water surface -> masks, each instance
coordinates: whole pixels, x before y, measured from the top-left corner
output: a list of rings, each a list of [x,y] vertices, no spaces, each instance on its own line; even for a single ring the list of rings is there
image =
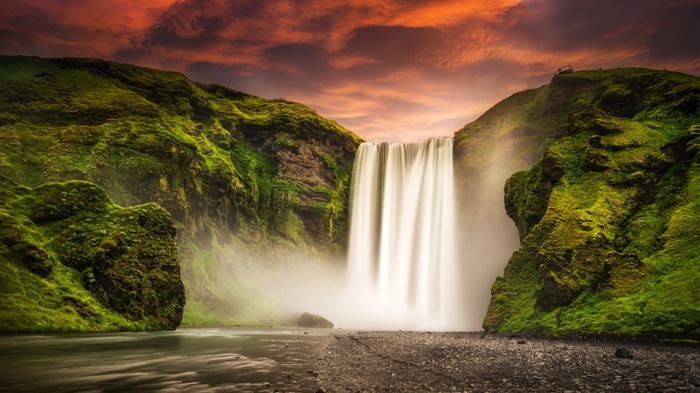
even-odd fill
[[[130,391],[255,392],[276,391],[315,392],[319,386],[313,368],[325,345],[328,331],[291,328],[220,328],[216,329],[179,329],[173,332],[32,335],[0,336],[0,392],[117,392]]]

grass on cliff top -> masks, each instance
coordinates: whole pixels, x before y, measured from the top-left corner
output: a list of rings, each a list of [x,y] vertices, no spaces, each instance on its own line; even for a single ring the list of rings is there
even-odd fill
[[[616,113],[615,105],[621,101],[624,108],[627,100],[632,103],[635,121],[684,121],[670,114],[685,103],[673,99],[677,97],[687,98],[697,93],[698,82],[696,77],[681,73],[638,68],[619,68],[606,70],[584,70],[569,74],[561,74],[553,78],[550,84],[517,93],[499,102],[473,122],[466,125],[455,134],[456,150],[464,152],[457,160],[462,165],[484,170],[506,157],[512,162],[506,170],[523,170],[534,164],[544,152],[546,148],[559,139],[576,131],[581,117],[610,115],[627,117],[627,113]],[[692,102],[686,102],[692,108]]]

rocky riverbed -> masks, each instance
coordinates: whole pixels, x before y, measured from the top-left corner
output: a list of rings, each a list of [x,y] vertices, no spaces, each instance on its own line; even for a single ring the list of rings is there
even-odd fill
[[[349,332],[332,334],[314,372],[323,392],[602,392],[700,392],[700,348],[687,346],[587,340],[554,340],[487,335],[483,337],[477,333],[383,332]],[[624,348],[628,353],[617,349]]]

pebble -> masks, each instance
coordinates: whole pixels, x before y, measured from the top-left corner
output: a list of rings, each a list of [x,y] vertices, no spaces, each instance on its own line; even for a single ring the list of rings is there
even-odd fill
[[[432,391],[509,392],[551,391],[568,392],[631,391],[651,392],[672,391],[700,392],[700,383],[690,370],[697,370],[698,353],[697,348],[651,344],[626,343],[624,348],[613,342],[590,340],[554,340],[529,338],[526,346],[512,346],[513,338],[476,333],[401,332],[342,332],[329,340],[326,357],[319,359],[316,367],[319,381],[329,392],[381,392],[385,391],[418,392]],[[633,359],[616,357],[616,351],[621,348],[633,355]]]

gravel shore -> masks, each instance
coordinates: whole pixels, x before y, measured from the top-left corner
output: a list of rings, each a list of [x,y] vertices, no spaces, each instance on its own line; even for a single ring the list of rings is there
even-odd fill
[[[384,332],[351,332],[332,335],[317,365],[318,380],[323,392],[594,392],[700,392],[700,347],[587,340],[557,340],[507,337],[474,333]],[[627,355],[617,349],[624,347],[633,358],[617,356]]]

